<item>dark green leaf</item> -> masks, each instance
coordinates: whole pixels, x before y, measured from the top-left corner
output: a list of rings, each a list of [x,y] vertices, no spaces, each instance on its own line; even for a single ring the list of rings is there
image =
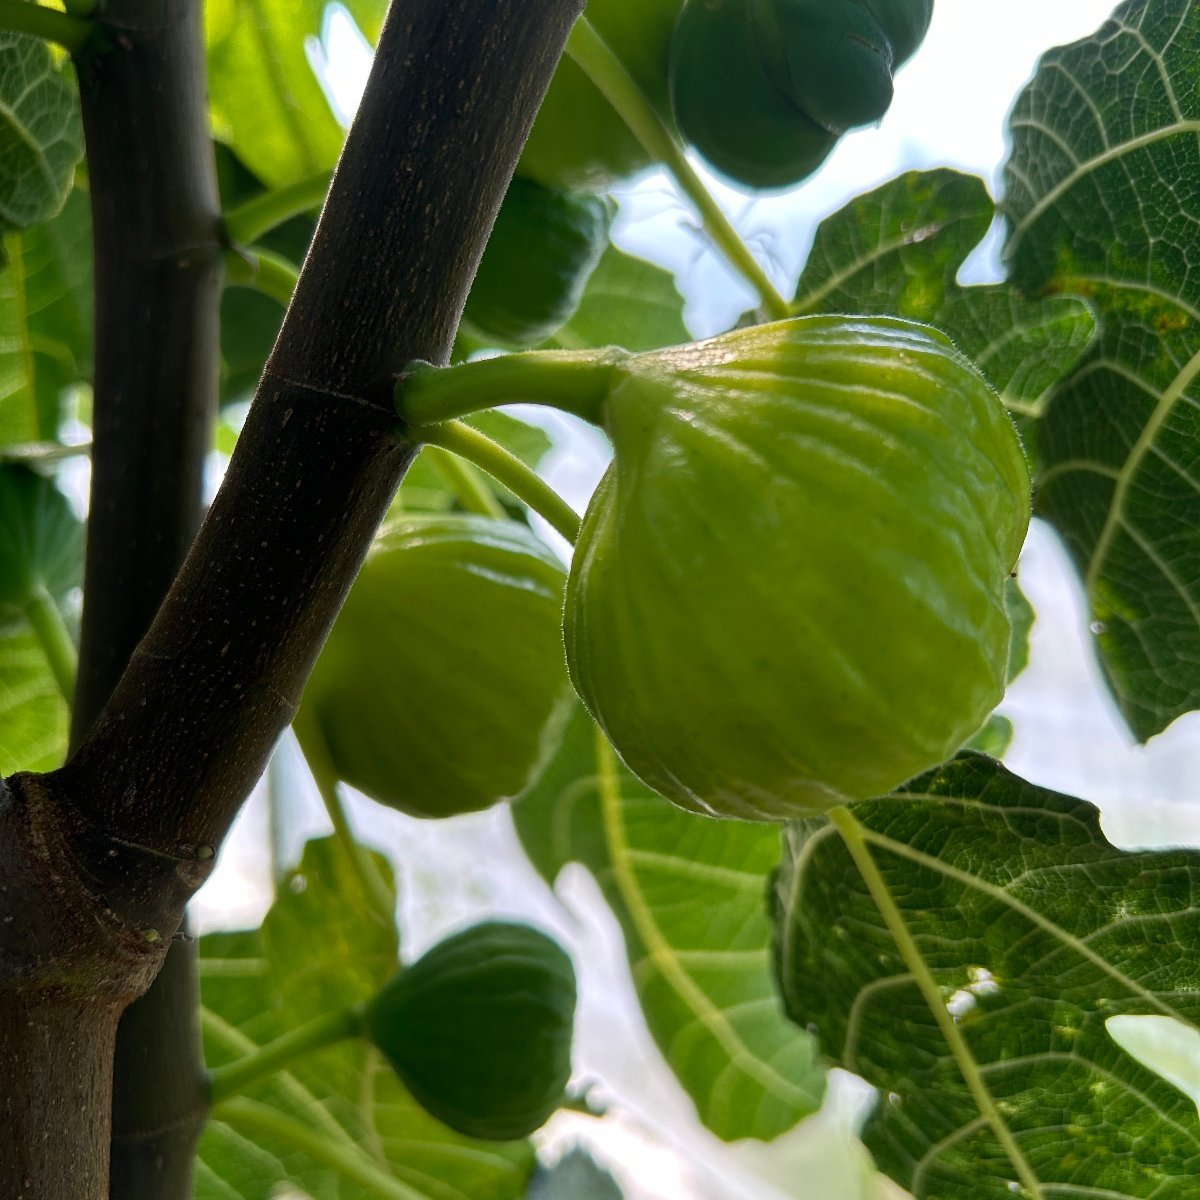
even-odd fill
[[[1106,843],[1092,805],[1027,784],[988,758],[967,754],[913,783],[900,797],[854,805],[866,855],[879,871],[886,899],[871,894],[834,823],[817,819],[791,826],[777,889],[777,966],[788,1011],[801,1028],[814,1028],[832,1062],[862,1075],[884,1093],[863,1134],[879,1165],[920,1200],[1004,1200],[1033,1194],[1030,1180],[1041,1181],[1038,1196],[1177,1199],[1193,1196],[1200,1167],[1200,1124],[1194,1103],[1119,1050],[1104,1028],[1108,1016],[1140,1013],[1172,1015],[1193,1026],[1200,1017],[1200,971],[1193,949],[1200,938],[1200,856],[1191,851],[1124,853]],[[966,1046],[966,1066],[956,1060],[879,906],[908,932],[921,965]],[[965,1081],[964,1068],[996,1108],[990,1121]]]
[[[774,1138],[817,1107],[824,1087],[823,1073],[814,1065],[810,1039],[790,1026],[780,1012],[768,965],[769,928],[763,902],[768,874],[778,860],[779,836],[776,827],[714,821],[685,814],[621,769],[618,796],[606,796],[598,783],[594,724],[579,707],[574,713],[560,748],[533,787],[513,807],[518,832],[534,865],[551,883],[565,863],[578,860],[593,873],[622,925],[635,983],[651,1032],[708,1126],[722,1138]]]
[[[1037,416],[1053,383],[1079,359],[1094,334],[1094,322],[1083,300],[1060,297],[1024,299],[1007,286],[960,287],[955,280],[962,264],[993,222],[994,205],[981,179],[946,169],[924,172],[910,172],[856,199],[821,224],[798,285],[796,303],[800,313],[890,313],[938,326],[980,367],[1015,415]]]
[[[371,914],[365,897],[334,839],[310,842],[300,866],[284,881],[261,932],[208,935],[200,941],[205,1054],[211,1066],[231,1061],[302,1022],[368,997],[395,971],[396,931]],[[375,1050],[356,1040],[326,1049],[247,1091],[250,1100],[305,1127],[361,1169],[388,1174],[407,1187],[414,1200],[516,1200],[524,1194],[533,1166],[533,1151],[526,1142],[496,1144],[473,1141],[450,1132],[418,1106]],[[250,1112],[217,1109],[202,1139],[197,1166],[195,1200],[273,1200],[282,1184],[301,1189],[316,1200],[377,1200],[380,1192],[293,1141],[254,1123]]]
[[[249,400],[254,392],[284,316],[284,309],[276,300],[260,292],[241,287],[226,287],[221,298],[221,363],[220,400],[222,405]]]
[[[573,349],[618,345],[632,351],[643,351],[686,342],[691,338],[683,321],[683,302],[670,272],[609,246],[592,274],[575,316],[545,344],[550,347]]]
[[[42,590],[57,600],[81,581],[83,554],[83,529],[66,499],[50,479],[23,465],[0,463],[0,623],[18,619],[31,600]]]
[[[70,75],[58,66],[47,42],[35,36],[0,29],[0,231],[24,229],[49,219],[63,206],[83,147],[82,126],[75,88]]]
[[[1085,295],[1100,320],[1101,336],[1091,353],[1056,390],[1036,434],[1041,469],[1037,508],[1059,531],[1086,582],[1102,663],[1119,706],[1138,738],[1146,739],[1200,704],[1200,395],[1200,282],[1191,264],[1200,247],[1200,158],[1194,129],[1200,117],[1200,8],[1183,0],[1123,4],[1097,35],[1046,55],[1034,80],[1019,97],[1011,119],[1013,150],[1006,171],[1007,254],[1017,286],[1029,292]]]

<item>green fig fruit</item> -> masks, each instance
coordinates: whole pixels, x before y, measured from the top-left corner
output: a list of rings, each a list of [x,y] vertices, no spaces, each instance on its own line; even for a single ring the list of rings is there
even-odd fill
[[[464,321],[475,336],[488,344],[509,347],[531,346],[546,340],[575,313],[590,275],[606,246],[611,214],[609,205],[598,196],[567,193],[518,176],[513,179],[501,207],[466,304]]]
[[[647,153],[599,90],[569,56],[563,56],[528,138],[517,170],[549,187],[602,192],[651,163]],[[668,111],[667,92],[668,59],[672,29],[683,0],[589,0],[586,16],[628,70],[641,90],[663,112]]]
[[[570,692],[563,661],[560,620],[565,571],[553,553],[522,524],[473,516],[404,517],[387,524],[376,540],[310,678],[296,722],[296,733],[311,762],[326,761],[331,773],[379,801],[416,817],[443,817],[483,809],[522,790]]]
[[[588,508],[569,578],[565,615],[567,661],[575,688],[633,773],[673,802],[704,814],[747,819],[782,819],[820,811],[842,802],[881,795],[950,755],[982,724],[1004,691],[1010,632],[1004,589],[1030,521],[1029,475],[1015,428],[994,391],[942,334],[898,319],[821,316],[754,326],[700,344],[631,357],[602,404],[616,456]]]
[[[892,73],[917,46],[928,25],[932,0],[687,0],[679,16],[670,49],[670,96],[679,132],[719,171],[739,183],[758,188],[790,186],[814,172],[845,130],[880,120],[892,102]]]
[[[932,18],[933,0],[859,0],[863,7],[871,13],[891,44],[893,60],[893,70],[897,69],[915,53],[926,35]]]
[[[760,59],[782,95],[819,125],[835,134],[880,120],[892,102],[892,45],[871,13],[851,0],[753,0],[752,21]]]
[[[542,1125],[561,1103],[571,1069],[571,1046],[576,988],[571,960],[555,941],[527,925],[492,922],[473,926],[440,943],[390,981],[366,1008],[364,1029],[424,1108],[451,1128],[468,1136],[492,1140],[521,1139]]]

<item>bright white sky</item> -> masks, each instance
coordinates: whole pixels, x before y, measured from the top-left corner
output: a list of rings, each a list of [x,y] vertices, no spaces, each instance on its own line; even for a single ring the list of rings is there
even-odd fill
[[[405,889],[402,907],[409,955],[468,917],[486,910],[526,916],[553,929],[573,948],[581,970],[582,1005],[576,1068],[603,1075],[619,1102],[618,1118],[599,1123],[565,1116],[551,1125],[551,1142],[583,1136],[621,1172],[629,1200],[774,1200],[802,1195],[831,1200],[866,1200],[875,1193],[846,1173],[852,1151],[840,1142],[836,1114],[765,1150],[725,1147],[695,1128],[686,1100],[663,1069],[653,1070],[656,1052],[638,1023],[617,932],[585,872],[570,873],[556,899],[534,878],[516,849],[503,811],[434,824],[411,821],[363,802],[352,813],[368,839],[395,851]],[[933,24],[923,48],[897,79],[894,105],[880,126],[847,136],[817,176],[786,195],[750,196],[712,180],[714,190],[786,292],[796,277],[817,222],[855,195],[906,169],[945,166],[974,171],[999,186],[1006,113],[1044,49],[1090,34],[1111,11],[1110,0],[936,0]],[[1200,812],[1188,800],[1186,780],[1200,778],[1200,721],[1186,717],[1146,748],[1135,747],[1113,712],[1091,655],[1081,597],[1054,537],[1041,528],[1032,535],[1022,565],[1022,581],[1037,609],[1032,666],[1014,686],[1004,706],[1018,729],[1009,764],[1029,778],[1101,802],[1109,835],[1124,842],[1200,841]],[[701,337],[728,327],[752,298],[700,236],[690,213],[664,176],[652,176],[618,192],[621,210],[615,235],[620,245],[677,271],[693,333]],[[215,876],[195,906],[202,927],[258,921],[269,895],[266,814],[260,793],[243,815]],[[334,9],[310,55],[342,116],[353,111],[369,69],[370,54],[344,10]],[[582,506],[604,464],[600,443],[572,434],[548,474],[575,505]],[[279,839],[288,853],[325,824],[318,804],[300,774],[285,763],[281,772],[294,815]],[[997,277],[995,255],[972,256],[969,281]],[[838,1090],[839,1103],[853,1102],[853,1088]]]

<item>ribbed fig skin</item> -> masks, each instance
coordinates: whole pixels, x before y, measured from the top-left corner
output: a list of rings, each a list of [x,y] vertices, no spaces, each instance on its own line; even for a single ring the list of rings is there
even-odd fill
[[[1003,694],[1010,630],[1003,590],[1028,528],[1030,482],[1016,431],[994,392],[941,333],[890,318],[812,317],[765,325],[636,360],[606,403],[616,457],[589,507],[568,583],[564,635],[572,682],[629,767],[650,786],[685,808],[715,816],[768,821],[819,811],[841,802],[881,795],[948,757],[980,726]]]
[[[303,746],[314,727],[326,744],[338,777],[383,803],[415,816],[444,817],[482,809],[521,791],[541,755],[541,739],[570,694],[559,631],[565,571],[551,551],[520,523],[470,516],[410,517],[390,522],[376,540],[309,681],[296,727]]]
[[[367,1032],[424,1108],[456,1131],[476,1138],[507,1140],[524,1137],[542,1125],[562,1101],[570,1073],[576,986],[571,960],[556,942],[531,927],[515,923],[491,922],[471,927],[445,940],[384,987],[364,1016]]]

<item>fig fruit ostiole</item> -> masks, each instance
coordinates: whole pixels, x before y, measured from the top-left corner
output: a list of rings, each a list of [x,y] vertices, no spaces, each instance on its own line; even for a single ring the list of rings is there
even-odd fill
[[[564,625],[568,665],[576,690],[634,774],[678,805],[713,816],[782,820],[884,793],[950,756],[982,724],[1003,693],[1010,631],[1003,586],[1017,559],[1029,520],[1029,475],[1015,428],[995,393],[943,334],[892,318],[809,317],[747,328],[700,343],[641,355],[585,355],[520,356],[490,364],[469,364],[458,379],[419,377],[401,413],[413,421],[459,414],[466,403],[503,403],[507,389],[590,416],[612,437],[616,457],[588,507],[569,578]]]

